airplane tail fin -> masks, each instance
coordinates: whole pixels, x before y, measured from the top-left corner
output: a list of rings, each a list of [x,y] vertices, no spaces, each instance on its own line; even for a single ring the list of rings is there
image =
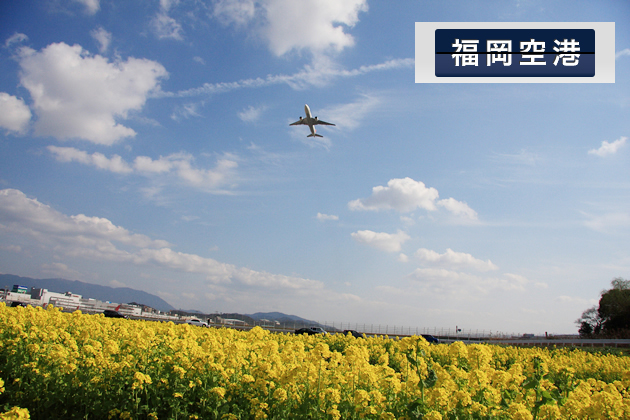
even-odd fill
[[[309,134],[311,135],[307,135],[307,137],[323,137],[322,135],[316,134]]]

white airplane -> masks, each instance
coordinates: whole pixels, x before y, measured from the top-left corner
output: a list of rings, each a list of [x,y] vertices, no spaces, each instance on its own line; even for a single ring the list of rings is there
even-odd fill
[[[319,120],[317,116],[313,117],[312,116],[309,106],[305,104],[304,110],[305,108],[306,117],[304,118],[300,117],[300,119],[294,123],[290,124],[291,126],[296,125],[308,125],[310,129],[311,134],[306,137],[323,137],[322,135],[316,134],[316,131],[314,127],[316,124],[334,126],[336,125],[320,120]]]

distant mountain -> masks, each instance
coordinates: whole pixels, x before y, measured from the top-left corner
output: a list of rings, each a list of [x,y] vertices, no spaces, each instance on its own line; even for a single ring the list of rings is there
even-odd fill
[[[316,326],[321,327],[328,331],[336,331],[337,329],[331,326],[322,324],[311,320],[305,319],[295,315],[289,315],[279,312],[266,312],[268,313],[256,312],[258,313],[246,315],[244,316],[259,321],[263,319],[271,321],[277,321],[282,326],[291,328],[296,327],[300,328],[303,326]]]
[[[0,274],[0,287],[8,286],[10,288],[14,285],[47,289],[52,292],[62,293],[69,292],[80,295],[84,298],[90,298],[117,303],[123,303],[136,302],[166,312],[175,308],[159,297],[146,292],[125,287],[123,288],[115,288],[76,281],[55,278],[51,279],[36,279],[8,274]]]
[[[313,321],[309,320],[293,315],[289,315],[279,312],[265,312],[267,313],[260,312],[256,312],[258,313],[245,315],[253,319],[257,320],[266,319],[266,320],[283,322],[291,321],[295,321],[303,323],[316,323]]]

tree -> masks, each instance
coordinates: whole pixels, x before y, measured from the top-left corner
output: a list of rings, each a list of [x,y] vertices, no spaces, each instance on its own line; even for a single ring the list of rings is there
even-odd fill
[[[626,329],[630,329],[630,281],[619,278],[615,278],[611,283],[612,288],[602,294],[599,303],[598,313],[603,322],[603,330],[610,332],[614,330]]]
[[[602,324],[602,320],[599,315],[598,308],[595,306],[584,311],[579,319],[575,321],[579,326],[579,333],[581,337],[588,337],[594,334],[599,334],[601,330]]]
[[[630,280],[626,280],[622,278],[616,278],[611,281],[611,289],[602,291],[598,307],[595,306],[584,311],[581,316],[576,322],[579,327],[579,332],[580,336],[585,337],[602,334],[611,335],[618,335],[624,331],[630,332]]]

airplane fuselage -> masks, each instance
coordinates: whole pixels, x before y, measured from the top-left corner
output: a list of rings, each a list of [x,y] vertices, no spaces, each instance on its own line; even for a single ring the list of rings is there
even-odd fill
[[[305,106],[305,112],[307,125],[308,125],[312,135],[315,135],[316,131],[316,130],[313,123],[313,118],[309,107],[306,103]]]
[[[316,133],[314,125],[323,125],[334,126],[335,124],[330,123],[320,120],[319,121],[317,117],[313,117],[309,107],[306,103],[304,107],[306,117],[302,118],[301,116],[300,119],[289,125],[307,125],[312,133],[306,137],[324,137]]]

